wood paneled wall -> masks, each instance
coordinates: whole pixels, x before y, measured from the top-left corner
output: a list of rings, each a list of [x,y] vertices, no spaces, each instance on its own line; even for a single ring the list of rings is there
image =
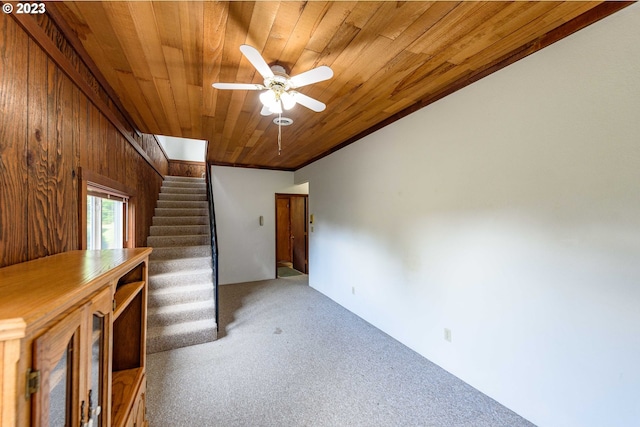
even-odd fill
[[[174,176],[179,176],[200,178],[204,177],[205,173],[206,164],[203,162],[198,162],[175,160],[169,160],[169,175]]]
[[[115,126],[10,15],[1,14],[0,24],[0,267],[78,248],[78,167],[82,168],[110,178],[136,190],[136,246],[145,246],[163,174],[168,172],[168,162],[153,135],[137,135],[130,125]],[[121,131],[128,127],[131,134],[126,138]],[[138,150],[130,143],[133,137],[138,145]],[[63,44],[58,33],[56,43]],[[114,111],[110,115],[120,117],[120,113]]]

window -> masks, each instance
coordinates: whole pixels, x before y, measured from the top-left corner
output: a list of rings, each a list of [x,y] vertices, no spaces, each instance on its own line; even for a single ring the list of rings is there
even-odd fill
[[[92,191],[89,188],[89,194],[87,197],[87,249],[91,250],[106,249],[115,249],[124,247],[124,237],[126,234],[124,227],[126,223],[126,199]]]
[[[80,176],[79,185],[79,248],[93,250],[125,248],[135,248],[135,197],[134,190],[117,182],[79,167]]]

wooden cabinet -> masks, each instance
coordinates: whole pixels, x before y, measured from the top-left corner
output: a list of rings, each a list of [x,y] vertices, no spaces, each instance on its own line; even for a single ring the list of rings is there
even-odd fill
[[[146,427],[148,424],[146,420],[146,408],[145,403],[146,387],[146,383],[142,382],[136,396],[135,402],[132,408],[128,418],[125,424],[128,427]]]
[[[78,426],[95,427],[146,426],[145,396],[147,269],[149,248],[100,251],[74,251],[0,269],[0,403],[0,423],[1,427],[20,426]]]

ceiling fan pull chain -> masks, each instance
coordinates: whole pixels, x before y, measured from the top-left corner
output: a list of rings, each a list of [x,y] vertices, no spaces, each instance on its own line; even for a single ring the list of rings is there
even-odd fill
[[[278,116],[279,116],[278,125],[278,155],[281,155],[281,121],[282,123],[281,113],[279,113]]]

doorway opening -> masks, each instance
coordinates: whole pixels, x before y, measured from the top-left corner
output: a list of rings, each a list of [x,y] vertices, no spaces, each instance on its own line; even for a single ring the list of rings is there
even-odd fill
[[[308,274],[308,195],[298,194],[276,194],[276,277],[286,277],[304,274]]]

